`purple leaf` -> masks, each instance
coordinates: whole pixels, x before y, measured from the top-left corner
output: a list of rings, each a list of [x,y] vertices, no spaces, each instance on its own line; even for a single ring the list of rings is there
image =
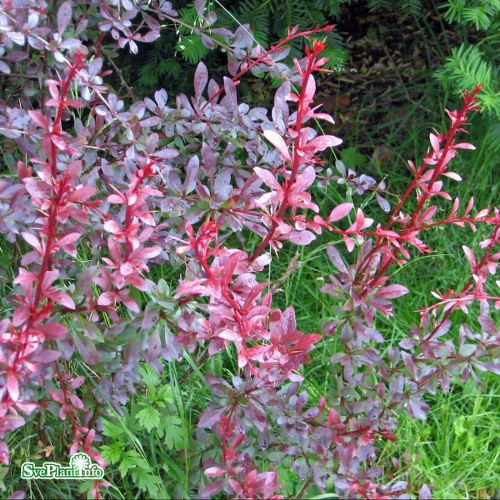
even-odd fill
[[[95,346],[94,346],[93,342],[87,339],[81,339],[77,334],[73,334],[73,339],[75,346],[85,363],[91,365],[96,365],[99,361],[100,357]]]
[[[219,493],[220,493],[224,485],[224,480],[219,480],[212,482],[207,485],[200,490],[199,495],[201,499],[207,499],[212,498]]]
[[[200,97],[204,91],[208,82],[208,71],[206,65],[202,62],[200,62],[197,67],[194,77],[195,103],[197,103]]]
[[[199,17],[201,18],[203,15],[203,14],[205,7],[205,0],[195,0],[195,8]]]
[[[67,1],[62,3],[58,10],[57,15],[57,19],[58,32],[61,36],[68,26],[71,20],[72,16],[72,11],[71,2]]]
[[[338,251],[333,245],[329,245],[327,248],[327,254],[329,258],[332,263],[339,271],[343,272],[347,272],[347,268],[343,260]]]
[[[214,153],[210,147],[206,143],[202,143],[202,156],[205,169],[210,179],[213,179],[215,173],[215,169],[216,161]]]
[[[46,364],[53,362],[61,357],[61,353],[57,351],[53,350],[45,349],[41,349],[30,357],[30,361],[35,361],[39,363]]]
[[[408,293],[409,291],[407,288],[401,285],[394,284],[380,289],[375,295],[376,298],[391,299],[396,298]]]
[[[0,62],[0,72],[5,74],[9,74],[11,73],[11,69],[10,68],[5,62],[1,61]]]
[[[157,116],[152,116],[147,118],[140,121],[141,128],[142,127],[155,127],[161,124],[162,120]]]
[[[215,409],[207,408],[202,414],[198,423],[198,427],[205,428],[211,428],[214,424],[218,423],[220,418],[226,410],[225,408],[219,408]]]
[[[376,198],[377,202],[384,212],[389,213],[391,208],[389,202],[384,198],[377,193],[375,193]]]
[[[224,87],[227,98],[232,108],[237,108],[238,104],[237,102],[237,98],[236,85],[233,80],[227,77],[224,77]]]
[[[150,31],[145,34],[141,36],[140,41],[146,43],[150,43],[154,41],[160,37],[161,36],[159,31]]]
[[[194,190],[197,184],[199,177],[199,160],[198,156],[193,156],[189,161],[186,167],[186,177],[184,183],[184,190],[185,194],[188,194]]]
[[[424,484],[420,490],[418,497],[418,500],[431,500],[432,498],[432,496],[430,488],[425,484]]]

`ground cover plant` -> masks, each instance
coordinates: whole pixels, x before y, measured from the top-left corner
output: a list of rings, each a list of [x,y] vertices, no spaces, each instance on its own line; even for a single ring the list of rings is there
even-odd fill
[[[268,48],[256,46],[247,26],[232,32],[217,28],[215,14],[198,0],[195,32],[209,48],[219,44],[229,55],[229,76],[216,83],[202,62],[196,67],[193,96],[179,95],[173,102],[164,88],[143,100],[124,100],[107,85],[102,55],[118,47],[135,52],[158,37],[163,24],[175,22],[176,14],[169,2],[66,2],[50,4],[30,0],[1,4],[3,94],[1,124],[4,177],[1,181],[1,223],[8,272],[1,325],[0,388],[1,456],[11,496],[109,496],[274,498],[328,494],[365,498],[431,496],[424,477],[408,483],[408,459],[391,456],[391,442],[405,437],[398,425],[426,418],[435,393],[456,390],[453,380],[483,385],[481,372],[490,372],[490,384],[498,373],[498,332],[493,315],[500,303],[492,279],[498,260],[499,209],[475,205],[473,198],[453,198],[453,184],[461,177],[447,168],[462,149],[475,149],[464,137],[481,87],[465,93],[459,110],[447,111],[448,127],[431,133],[420,162],[408,162],[408,183],[401,193],[392,193],[391,179],[377,181],[338,161],[325,164],[329,150],[340,145],[332,117],[317,107],[315,76],[325,67],[322,38],[332,26],[301,32],[292,27],[285,39]],[[398,278],[416,261],[440,271],[440,254],[431,266],[433,234],[460,230],[468,270],[456,281],[448,272],[433,294],[412,293]],[[107,469],[104,481],[79,485],[17,481],[19,464],[27,458],[49,456],[62,462],[79,450]],[[248,72],[283,79],[270,110],[238,102],[238,83]],[[292,286],[294,276],[320,300],[306,306],[324,309],[322,330],[308,329]],[[288,42],[300,36],[309,40],[305,55],[290,68],[283,64]],[[455,436],[470,435],[468,423],[453,423]],[[325,243],[304,254],[321,237]],[[403,299],[410,309],[398,310]]]

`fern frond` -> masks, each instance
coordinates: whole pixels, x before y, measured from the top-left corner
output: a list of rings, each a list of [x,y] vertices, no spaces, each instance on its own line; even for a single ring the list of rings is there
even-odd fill
[[[402,0],[401,7],[402,12],[405,14],[409,15],[414,16],[418,15],[422,13],[422,5],[421,0]]]
[[[200,36],[196,35],[190,35],[188,36],[180,37],[176,46],[177,49],[182,55],[185,60],[192,64],[196,64],[209,54],[209,49],[202,44]]]
[[[445,20],[450,23],[454,22],[461,25],[474,25],[476,29],[485,31],[490,29],[494,29],[495,25],[498,25],[498,20],[500,12],[500,0],[447,0],[447,2],[440,7],[446,9]]]
[[[321,10],[326,13],[330,16],[338,19],[341,13],[341,9],[343,5],[349,4],[353,3],[353,0],[314,0],[313,4],[316,9]]]
[[[369,0],[368,5],[370,12],[376,12],[382,10],[388,10],[392,8],[394,4],[393,1],[389,0]]]
[[[485,6],[477,6],[479,7],[467,8],[463,9],[463,19],[469,23],[474,25],[478,31],[483,30],[487,30],[491,25],[492,20],[490,16],[492,15],[491,9]]]
[[[459,48],[452,49],[452,54],[441,70],[435,72],[435,76],[445,85],[449,87],[456,93],[465,90],[472,90],[477,84],[481,84],[482,90],[478,97],[482,110],[486,112],[500,113],[500,95],[498,92],[499,70],[485,59],[483,53],[475,46],[466,47],[463,43]]]

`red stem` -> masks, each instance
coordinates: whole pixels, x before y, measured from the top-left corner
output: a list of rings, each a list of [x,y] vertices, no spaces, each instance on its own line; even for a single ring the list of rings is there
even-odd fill
[[[441,175],[446,165],[445,162],[449,152],[453,145],[454,136],[457,132],[465,123],[465,119],[473,104],[476,95],[479,91],[478,87],[472,92],[471,96],[467,97],[463,106],[451,127],[445,135],[446,141],[444,148],[441,152],[441,155],[434,168],[434,172],[430,181],[428,191],[420,199],[407,227],[402,232],[415,231],[415,221],[422,208],[431,195],[430,192],[439,175]],[[427,166],[424,161],[414,176],[413,180],[398,204],[392,213],[385,227],[385,230],[390,229],[401,209],[412,192],[417,188],[419,180]],[[375,286],[377,282],[385,273],[391,264],[400,249],[394,248],[391,253],[392,257],[382,267],[374,278],[369,283],[362,292],[360,296],[364,296],[371,287]],[[359,279],[369,265],[373,257],[382,245],[381,242],[382,238],[378,237],[374,246],[371,250],[362,266],[358,270],[356,274],[356,279]]]
[[[292,169],[290,179],[284,179],[283,190],[284,188],[284,197],[276,215],[272,219],[271,226],[266,236],[261,242],[249,260],[252,262],[260,256],[273,237],[279,223],[277,221],[281,220],[284,213],[289,206],[289,194],[291,187],[295,181],[298,170],[301,163],[300,150],[301,130],[303,121],[309,107],[304,104],[307,87],[307,83],[310,77],[313,72],[316,61],[315,57],[312,53],[309,57],[307,67],[302,76],[302,86],[299,98],[297,117],[294,129],[297,134],[294,141],[294,147],[292,163]]]
[[[477,275],[482,268],[487,262],[495,244],[497,243],[497,239],[500,231],[500,226],[496,226],[493,232],[490,243],[484,253],[482,258],[476,265],[473,271],[473,274]],[[454,306],[445,313],[439,322],[425,339],[427,342],[433,338],[441,326],[448,318],[454,310]],[[457,297],[459,297],[467,293],[475,281],[472,276]]]
[[[37,277],[35,298],[30,308],[30,315],[23,329],[23,333],[29,331],[38,318],[39,314],[38,308],[43,296],[43,282],[46,274],[49,269],[53,243],[56,236],[57,216],[59,206],[65,191],[65,187],[66,183],[64,177],[58,181],[57,178],[57,148],[51,140],[50,170],[51,170],[53,186],[53,196],[47,219],[47,237],[44,254],[40,270]],[[61,88],[61,96],[54,120],[51,133],[60,133],[61,127],[62,114],[65,106],[65,100],[68,93],[71,82],[81,65],[80,59],[75,66],[71,66],[67,76]],[[14,371],[17,371],[19,360],[24,354],[26,344],[22,344],[17,351],[14,362]]]
[[[293,34],[289,34],[284,40],[280,41],[277,45],[273,46],[268,50],[253,61],[249,63],[246,67],[238,72],[231,80],[236,83],[239,78],[240,78],[248,72],[254,67],[259,64],[266,61],[269,56],[275,53],[288,43],[297,38],[306,38],[317,33],[324,33],[332,31],[335,25],[330,25],[323,28],[318,28]],[[207,106],[221,95],[224,91],[224,87],[221,87],[205,102],[201,109],[202,113]]]

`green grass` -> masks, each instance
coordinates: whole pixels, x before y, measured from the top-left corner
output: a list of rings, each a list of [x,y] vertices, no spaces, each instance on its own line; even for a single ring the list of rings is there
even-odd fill
[[[488,388],[486,392],[482,392],[471,382],[464,386],[455,384],[447,396],[440,394],[430,399],[432,409],[426,422],[414,421],[407,417],[401,418],[401,424],[396,434],[398,440],[395,446],[389,446],[381,453],[381,460],[395,458],[399,461],[402,471],[408,470],[411,483],[416,485],[427,483],[431,488],[435,499],[464,498],[497,498],[500,492],[500,447],[499,430],[500,382],[496,376],[486,376],[484,381]]]

